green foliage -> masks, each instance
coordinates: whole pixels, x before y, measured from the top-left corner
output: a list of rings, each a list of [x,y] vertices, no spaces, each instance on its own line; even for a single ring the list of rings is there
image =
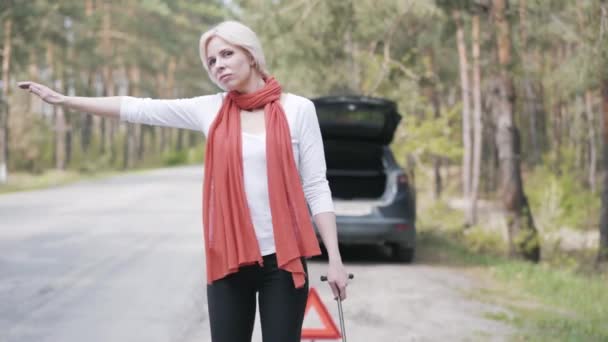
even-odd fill
[[[37,174],[17,172],[9,175],[7,184],[0,185],[0,194],[13,192],[47,188],[71,183],[78,180],[84,179],[83,174],[78,172],[70,171],[47,170]]]
[[[203,31],[230,15],[231,11],[222,1],[193,2],[184,0],[150,0],[120,3],[108,1],[90,1],[94,6],[87,8],[88,2],[73,0],[50,1],[13,1],[0,5],[0,18],[13,20],[11,40],[12,55],[10,67],[10,81],[33,79],[65,93],[70,92],[80,96],[103,96],[113,88],[116,95],[121,95],[125,92],[137,92],[136,96],[163,97],[189,97],[218,91],[208,80],[198,58],[198,39]],[[23,170],[40,173],[49,168],[55,168],[55,120],[46,104],[43,111],[32,113],[23,113],[30,98],[9,86],[9,102],[11,109],[9,152],[10,173]],[[125,140],[124,125],[120,125],[105,154],[100,154],[100,133],[97,126],[93,127],[90,146],[85,153],[80,147],[85,121],[73,112],[66,114],[71,135],[71,151],[68,168],[82,172],[93,173],[109,169],[123,169]],[[154,156],[153,142],[144,145],[144,159],[136,167],[144,165],[162,165],[162,156]],[[139,82],[124,79],[129,68],[137,65],[140,76]],[[178,154],[166,158],[171,164],[185,159]],[[176,80],[173,89],[164,89],[170,77]],[[175,71],[168,70],[169,61],[174,61]],[[4,25],[0,25],[0,36],[4,36]],[[187,155],[185,161],[198,159]],[[105,68],[113,74],[104,74]],[[58,88],[61,81],[62,89]]]
[[[196,146],[192,148],[187,149],[188,153],[188,157],[187,159],[189,164],[202,163],[204,162],[206,148],[206,144],[204,143]]]
[[[271,74],[276,75],[286,91],[308,96],[351,93],[390,98],[397,103],[403,118],[391,147],[400,163],[404,165],[406,156],[413,156],[421,170],[429,171],[433,161],[440,156],[444,167],[459,164],[463,153],[459,97],[460,91],[458,60],[451,9],[461,9],[468,56],[471,56],[471,14],[479,14],[481,19],[481,52],[484,129],[483,170],[495,170],[492,108],[485,89],[495,76],[496,47],[494,23],[479,1],[404,1],[346,0],[342,1],[258,0],[213,1],[157,0],[118,3],[109,1],[96,1],[92,13],[86,13],[83,0],[9,2],[0,6],[0,17],[15,19],[10,80],[24,79],[30,76],[30,66],[38,80],[52,86],[61,80],[66,92],[73,89],[77,95],[103,95],[113,86],[118,94],[135,90],[138,96],[163,97],[191,97],[219,91],[208,79],[201,66],[197,48],[199,35],[213,24],[228,18],[236,18],[251,26],[261,39]],[[512,3],[508,15],[511,26],[515,85],[520,88],[525,75],[537,86],[539,130],[534,132],[561,138],[560,144],[541,138],[541,150],[549,152],[542,165],[524,176],[536,223],[546,229],[562,227],[595,228],[599,211],[599,197],[586,190],[584,184],[588,141],[585,122],[580,115],[582,104],[572,105],[575,99],[588,91],[594,100],[595,127],[599,127],[597,87],[608,71],[608,25],[601,13],[602,2],[559,1],[528,1],[526,22],[519,17],[517,3]],[[19,142],[10,141],[11,168],[19,170],[39,171],[54,167],[54,122],[35,119],[29,128],[19,131],[11,126],[13,137],[19,137]],[[80,150],[81,120],[71,124],[72,140],[71,169],[89,172],[124,167],[124,132],[119,132],[113,141],[112,150],[100,155],[99,132],[93,132],[91,146],[86,153]],[[181,152],[173,149],[165,154],[158,153],[158,143],[145,136],[143,159],[135,167],[201,162],[204,155],[203,146]],[[531,138],[530,119],[522,114],[519,118],[524,152],[530,150]],[[139,83],[124,81],[124,70],[136,65],[141,73]],[[440,117],[436,118],[426,92],[431,87],[438,94]],[[473,229],[470,238],[475,249],[482,249],[482,241],[492,239]],[[517,88],[516,108],[523,109],[528,93]],[[114,83],[104,89],[104,67],[113,71]],[[103,40],[106,20],[110,23],[109,43]],[[166,89],[170,76],[175,80],[173,89]],[[170,74],[169,61],[175,62],[175,72]],[[50,50],[54,52],[54,64],[49,66]],[[460,180],[450,182],[449,187],[458,188]],[[522,57],[525,52],[529,56],[525,65]],[[19,103],[22,99],[10,97],[10,101]],[[432,172],[422,172],[421,178]]]
[[[458,267],[467,266],[491,266],[505,261],[489,254],[473,253],[467,245],[462,242],[461,236],[453,232],[447,232],[440,229],[425,226],[421,226],[417,234],[417,259],[422,261],[445,266],[454,266]]]
[[[140,2],[141,9],[142,9],[151,13],[153,13],[157,14],[161,16],[167,16],[171,14],[171,11],[167,3],[161,0],[144,0]]]
[[[474,253],[482,253],[496,255],[506,255],[506,245],[502,236],[496,232],[486,229],[480,226],[472,226],[463,231],[463,239],[468,249]]]
[[[110,154],[101,154],[94,158],[89,157],[80,161],[80,163],[76,164],[79,171],[85,174],[94,174],[102,171],[106,171],[110,169],[111,162],[111,158]]]
[[[172,151],[165,153],[163,157],[163,161],[164,165],[170,166],[181,165],[179,164],[184,164],[187,162],[188,156],[187,151],[183,150],[181,151]]]
[[[491,303],[506,307],[513,315],[506,317],[502,315],[487,317],[513,324],[518,328],[513,340],[548,341],[603,341],[608,339],[608,328],[605,323],[605,319],[608,315],[608,296],[606,291],[607,273],[584,273],[577,271],[577,267],[583,260],[569,258],[567,262],[563,257],[557,262],[543,262],[539,264],[507,259],[503,254],[504,246],[495,234],[488,232],[481,227],[473,227],[464,230],[453,223],[461,219],[461,215],[440,202],[432,206],[420,215],[425,217],[419,226],[418,247],[418,259],[447,266],[472,267],[476,270],[475,274],[493,279],[494,287],[483,292],[476,292],[471,295]],[[572,266],[565,267],[565,262]]]
[[[452,239],[466,249],[466,253],[470,253],[474,255],[481,254],[491,256],[495,256],[506,255],[507,250],[507,246],[502,236],[495,231],[483,227],[479,225],[468,227],[464,227],[464,216],[462,211],[451,208],[443,201],[439,200],[434,202],[429,206],[420,211],[418,218],[418,225],[423,232],[439,232],[445,236],[443,238]]]
[[[517,249],[518,255],[526,257],[533,255],[534,251],[539,250],[540,246],[541,246],[538,232],[531,227],[526,223],[525,214],[520,218],[522,227],[513,237],[513,241],[514,245]]]
[[[307,2],[294,0],[290,1],[271,2],[256,0],[244,0],[236,2],[243,10],[242,20],[251,25],[261,38],[265,49],[271,73],[277,76],[286,89],[309,96],[350,93],[384,96],[396,100],[414,98],[418,91],[404,93],[395,91],[404,83],[411,83],[416,71],[409,62],[416,60],[406,57],[417,53],[416,44],[421,28],[437,17],[439,13],[433,3],[424,1],[408,2],[379,2],[371,0],[321,1]],[[384,53],[386,45],[390,46],[390,61]],[[390,35],[392,27],[395,31]]]
[[[10,132],[9,141],[11,148],[10,153],[12,153],[10,161],[10,168],[13,170],[22,170],[34,173],[39,174],[46,168],[52,167],[53,161],[53,133],[43,118],[27,113],[17,113],[15,114],[23,116],[18,124],[12,124],[13,130]],[[35,132],[35,134],[28,134],[28,132]]]
[[[78,136],[73,137],[72,148],[72,157],[68,166],[71,169],[87,174],[95,174],[103,171],[107,171],[114,168],[111,156],[108,150],[106,153],[101,153],[100,140],[98,136],[94,135],[86,152],[82,150],[80,137]],[[115,167],[118,171],[121,167]]]
[[[427,105],[425,116],[421,118],[411,115],[407,115],[400,125],[396,133],[396,138],[392,147],[394,153],[399,162],[404,163],[404,159],[406,155],[414,155],[416,159],[425,163],[431,163],[430,157],[439,156],[456,162],[462,155],[462,140],[458,135],[460,131],[453,126],[461,124],[458,120],[459,114],[459,106],[455,106],[449,110],[444,111],[444,115],[438,118],[434,118],[431,107]]]
[[[600,206],[600,198],[582,185],[580,179],[567,167],[560,175],[556,174],[554,169],[541,165],[532,170],[526,177],[526,192],[535,217],[536,224],[544,231],[554,231],[564,227],[586,230],[597,229]]]
[[[179,151],[169,151],[162,155],[163,164],[167,166],[173,166],[187,164],[191,164],[202,163],[204,160],[204,145],[201,145],[194,148],[190,148]]]

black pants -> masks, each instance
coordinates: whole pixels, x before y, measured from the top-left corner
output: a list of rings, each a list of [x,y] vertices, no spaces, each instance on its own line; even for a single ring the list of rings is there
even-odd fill
[[[308,277],[303,288],[295,289],[291,273],[277,268],[276,254],[264,256],[264,268],[257,265],[241,267],[239,271],[215,282],[207,286],[208,307],[212,340],[214,342],[251,342],[256,312],[256,294],[259,294],[259,305],[261,328],[264,342],[300,342],[302,323],[309,290]],[[307,269],[305,259],[302,259],[306,273]]]

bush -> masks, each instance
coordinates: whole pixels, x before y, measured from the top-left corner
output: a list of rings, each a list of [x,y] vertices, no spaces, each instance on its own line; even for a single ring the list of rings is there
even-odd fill
[[[167,166],[174,166],[182,164],[186,164],[188,160],[188,155],[187,150],[183,150],[179,151],[170,151],[164,154],[163,157],[163,164]]]
[[[170,151],[163,154],[162,161],[164,165],[169,166],[173,166],[187,164],[192,164],[201,163],[204,161],[205,145],[201,145],[196,147],[184,149],[180,151]]]
[[[465,245],[474,253],[482,253],[494,255],[504,255],[506,252],[507,246],[501,235],[497,232],[484,229],[478,226],[474,226],[467,229],[463,232]]]
[[[540,229],[550,231],[565,227],[588,230],[597,229],[598,220],[600,211],[600,197],[584,187],[579,179],[569,170],[565,170],[559,175],[554,172],[546,166],[539,166],[528,175],[525,182],[526,190],[535,220]]]

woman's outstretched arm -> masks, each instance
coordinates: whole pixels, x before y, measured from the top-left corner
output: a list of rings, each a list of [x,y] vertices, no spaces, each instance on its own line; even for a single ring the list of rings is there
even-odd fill
[[[128,96],[100,97],[88,97],[66,96],[55,91],[41,84],[33,82],[18,82],[19,87],[28,90],[46,102],[53,105],[61,105],[74,110],[134,123],[168,127],[181,128],[205,132],[205,128],[209,126],[220,107],[222,102],[221,94],[208,95],[182,99],[162,99],[140,98]]]
[[[19,82],[18,86],[41,98],[44,101],[52,105],[61,105],[74,110],[85,112],[106,117],[117,118],[120,116],[121,96],[105,97],[87,97],[67,96],[53,90],[41,84],[28,81],[23,82]]]

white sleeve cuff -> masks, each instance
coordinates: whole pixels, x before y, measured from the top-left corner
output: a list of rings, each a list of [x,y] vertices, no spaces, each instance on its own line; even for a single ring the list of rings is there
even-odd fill
[[[311,207],[311,212],[312,216],[325,212],[335,212],[333,202],[330,196],[324,196],[320,198],[319,198],[314,205],[314,207]]]
[[[138,99],[134,97],[128,96],[121,96],[120,113],[119,119],[122,121],[131,121],[132,114],[137,108],[137,103]]]

